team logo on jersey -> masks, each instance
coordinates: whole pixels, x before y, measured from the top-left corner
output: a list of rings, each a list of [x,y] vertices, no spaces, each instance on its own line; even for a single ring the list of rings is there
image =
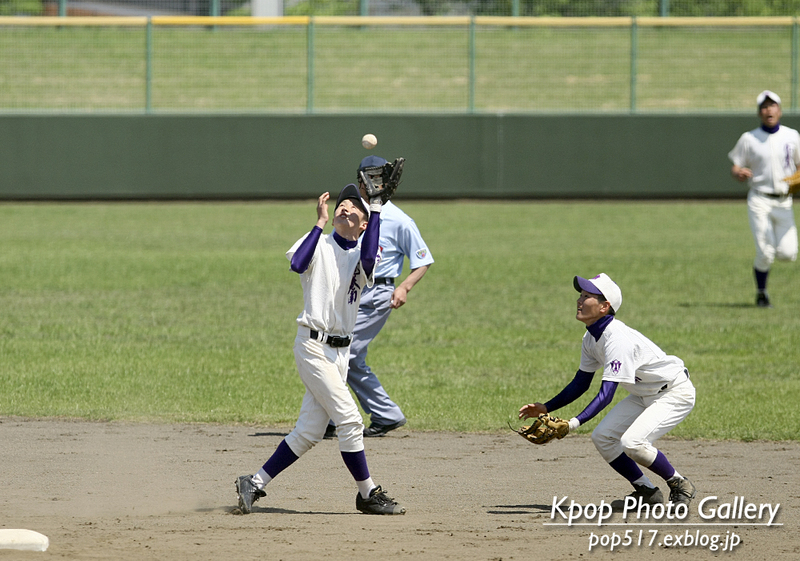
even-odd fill
[[[620,361],[618,360],[613,360],[609,365],[611,369],[615,374],[619,372],[622,366]]]
[[[353,304],[357,299],[360,293],[361,288],[357,281],[360,274],[360,261],[356,266],[348,291],[348,304]]]
[[[423,248],[417,251],[416,252],[416,256],[421,259],[425,258],[427,255],[427,248]]]

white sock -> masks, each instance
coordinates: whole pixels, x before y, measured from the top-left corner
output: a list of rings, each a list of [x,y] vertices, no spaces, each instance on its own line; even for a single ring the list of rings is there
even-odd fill
[[[252,481],[255,486],[259,489],[263,489],[272,479],[262,468],[252,477]]]
[[[371,477],[365,480],[356,482],[358,487],[359,492],[362,498],[368,499],[371,491],[376,487]]]
[[[667,481],[675,480],[676,481],[684,478],[676,471],[675,471],[673,476],[668,480]]]
[[[635,484],[633,485],[643,485],[649,488],[655,488],[655,486],[649,479],[646,475],[642,475],[641,477],[631,483]]]

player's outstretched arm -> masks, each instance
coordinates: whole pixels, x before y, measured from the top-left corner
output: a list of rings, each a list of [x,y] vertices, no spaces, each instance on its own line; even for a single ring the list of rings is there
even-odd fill
[[[327,223],[329,218],[328,213],[327,202],[330,196],[327,191],[319,197],[317,205],[317,213],[318,219],[315,225],[291,257],[290,265],[290,269],[295,272],[301,274],[307,270],[310,264],[317,245],[324,227]]]

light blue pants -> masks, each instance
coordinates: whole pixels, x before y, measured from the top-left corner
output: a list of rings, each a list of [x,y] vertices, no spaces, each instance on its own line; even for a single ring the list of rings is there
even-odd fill
[[[347,377],[347,383],[353,391],[365,413],[369,415],[372,423],[382,425],[393,424],[406,418],[397,404],[392,401],[376,376],[366,363],[368,345],[376,337],[387,321],[391,311],[390,302],[395,286],[382,284],[365,289],[362,294],[350,350],[349,369]]]

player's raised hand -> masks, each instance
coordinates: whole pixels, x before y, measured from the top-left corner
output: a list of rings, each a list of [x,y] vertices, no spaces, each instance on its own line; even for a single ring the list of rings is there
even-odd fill
[[[317,211],[318,217],[317,226],[323,230],[329,219],[328,209],[327,202],[329,200],[330,196],[329,192],[325,192],[320,196],[318,200]]]

